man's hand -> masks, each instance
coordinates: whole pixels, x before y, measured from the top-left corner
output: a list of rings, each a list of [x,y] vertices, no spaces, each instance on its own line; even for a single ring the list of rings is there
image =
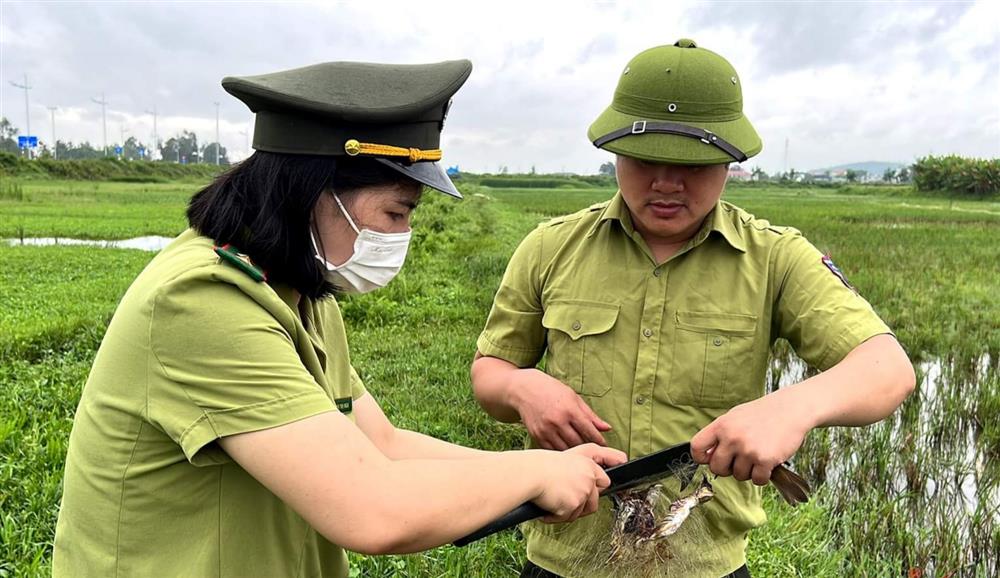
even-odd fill
[[[792,456],[801,445],[812,426],[802,413],[789,405],[782,396],[773,394],[736,406],[701,430],[691,440],[692,455],[697,462],[709,465],[711,471],[720,476],[731,476],[740,481],[752,480],[756,485],[763,486],[770,482],[772,470]]]
[[[470,372],[476,398],[485,410],[496,419],[510,423],[520,421],[525,425],[532,438],[544,449],[563,450],[585,443],[594,443],[603,446],[607,445],[601,432],[612,430],[611,426],[595,414],[579,395],[560,381],[534,368],[523,369],[503,359],[480,355],[478,351]]]
[[[915,380],[913,369],[904,351],[891,334],[881,334],[871,338],[856,347],[833,367],[800,383],[783,388],[762,398],[736,406],[701,430],[691,439],[692,453],[696,461],[709,464],[711,471],[721,476],[731,475],[741,482],[751,478],[755,484],[764,485],[770,478],[772,469],[793,455],[812,428],[830,426],[864,426],[883,419],[898,407],[914,388]]]
[[[517,382],[514,405],[530,435],[541,447],[547,449],[562,450],[589,442],[604,446],[606,442],[601,432],[612,430],[611,426],[599,417],[573,389],[552,377],[536,369],[519,369],[511,378]]]

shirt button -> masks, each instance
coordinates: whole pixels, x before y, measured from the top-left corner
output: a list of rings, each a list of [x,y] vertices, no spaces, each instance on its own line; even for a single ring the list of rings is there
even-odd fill
[[[638,405],[642,405],[646,402],[646,398],[645,397],[640,395],[636,397],[635,401]]]
[[[575,321],[572,326],[572,329],[575,330],[580,330],[582,326],[582,325],[579,321]]]
[[[647,328],[643,330],[643,335],[648,338],[652,336],[653,334],[652,330],[648,328]]]
[[[662,273],[661,269],[654,269],[654,271],[653,273],[655,277],[660,277]]]
[[[718,337],[715,337],[713,341],[714,345],[717,346],[721,346],[723,342],[722,338]]]

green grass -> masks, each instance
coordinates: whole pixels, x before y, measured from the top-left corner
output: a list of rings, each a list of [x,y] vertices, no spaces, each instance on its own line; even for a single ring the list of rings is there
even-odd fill
[[[838,191],[757,187],[731,189],[727,198],[774,223],[798,227],[820,248],[831,252],[839,265],[893,327],[914,358],[940,361],[944,373],[887,422],[870,428],[814,431],[796,461],[812,480],[827,480],[814,502],[794,510],[768,496],[769,524],[753,532],[749,554],[750,569],[758,576],[901,576],[909,566],[928,566],[933,555],[940,574],[967,559],[970,543],[981,553],[980,568],[996,567],[1000,540],[995,507],[999,439],[1000,387],[996,381],[1000,309],[996,276],[1000,206],[996,203],[846,194]],[[342,303],[356,367],[393,422],[458,443],[493,449],[517,448],[523,440],[519,427],[494,423],[475,405],[468,383],[468,365],[506,261],[519,239],[540,221],[611,197],[612,189],[495,189],[464,187],[468,199],[460,204],[431,193],[415,216],[415,242],[403,273],[386,289]],[[78,396],[100,337],[121,294],[152,254],[85,247],[0,247],[0,459],[0,576],[47,574],[66,442]],[[0,235],[65,236],[112,239],[151,234],[174,235],[184,229],[183,209],[197,183],[144,184],[24,181],[19,193],[0,197]],[[359,576],[513,576],[523,561],[523,543],[514,531],[462,548],[445,547],[420,555],[381,558],[352,556],[352,573]],[[945,489],[953,472],[972,467],[978,455],[987,458],[978,485],[984,506],[970,514],[907,490],[907,480],[937,479]],[[991,356],[985,367],[969,368],[986,353]],[[963,543],[962,531],[975,532]]]
[[[185,229],[184,211],[188,200],[198,188],[198,184],[191,182],[151,183],[130,183],[82,181],[23,180],[15,184],[18,194],[0,195],[0,238],[43,237],[63,237],[89,239],[123,239],[149,235],[175,236]]]
[[[0,304],[4,330],[0,338],[0,359],[34,359],[89,335],[91,344],[98,343],[105,327],[120,297],[149,260],[151,254],[132,250],[87,248],[64,246],[42,247],[30,246],[0,247],[0,269],[11,282],[0,285]]]

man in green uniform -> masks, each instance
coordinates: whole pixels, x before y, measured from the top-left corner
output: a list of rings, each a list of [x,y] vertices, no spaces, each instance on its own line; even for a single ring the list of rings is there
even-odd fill
[[[701,577],[746,576],[745,553],[748,531],[764,522],[760,486],[768,483],[773,468],[794,454],[812,427],[869,424],[891,413],[914,387],[913,367],[887,327],[829,260],[792,228],[777,227],[721,200],[729,162],[740,162],[761,151],[761,140],[743,113],[740,80],[731,65],[722,57],[684,38],[673,45],[652,48],[637,55],[622,69],[612,103],[589,128],[590,141],[615,155],[619,192],[609,201],[541,225],[525,238],[511,258],[480,339],[471,375],[477,400],[498,420],[523,422],[535,447],[562,449],[589,441],[625,450],[632,459],[690,439],[694,456],[715,474],[715,499],[698,508],[708,535],[692,541],[683,528],[669,543],[673,559],[650,571],[655,575]],[[606,559],[610,506],[604,499],[598,516],[559,526],[525,525],[529,561],[523,576],[590,577],[613,572],[580,561]],[[787,338],[800,357],[823,373],[765,396],[769,349],[777,338]],[[544,355],[545,372],[534,369]]]
[[[598,493],[609,481],[600,466],[623,462],[623,453],[594,445],[570,452],[481,452],[393,427],[352,368],[345,327],[333,292],[367,292],[386,285],[403,264],[410,234],[410,217],[424,185],[461,197],[438,164],[440,133],[451,97],[471,73],[471,64],[465,60],[422,65],[333,62],[257,76],[225,78],[222,85],[257,113],[253,155],[195,194],[188,211],[189,228],[153,259],[125,294],[103,339],[79,405],[69,443],[62,504],[54,543],[53,574],[76,577],[347,577],[346,549],[370,554],[415,552],[455,540],[528,499],[556,514],[549,521],[573,519],[596,510]]]

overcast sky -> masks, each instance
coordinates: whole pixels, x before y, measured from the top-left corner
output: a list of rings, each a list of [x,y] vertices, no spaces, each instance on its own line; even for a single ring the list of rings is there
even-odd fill
[[[475,64],[471,78],[455,99],[443,139],[444,163],[475,172],[496,171],[505,164],[512,171],[594,173],[611,155],[593,148],[585,134],[590,122],[608,105],[623,65],[639,51],[687,37],[729,59],[741,76],[746,114],[764,139],[764,151],[745,165],[775,172],[787,167],[806,170],[859,161],[911,161],[928,153],[1000,158],[1000,3],[994,1],[960,2],[599,2],[350,2],[323,3],[213,2],[4,2],[0,2],[0,112],[25,134],[24,91],[10,84],[29,82],[31,130],[46,142],[53,138],[49,106],[55,106],[56,138],[102,144],[101,107],[92,99],[106,98],[108,143],[133,135],[149,143],[153,133],[151,109],[157,109],[159,136],[164,139],[185,129],[197,132],[202,143],[215,140],[215,102],[219,102],[221,141],[236,159],[246,155],[244,132],[252,132],[252,114],[219,86],[223,76],[263,73],[333,60],[417,63],[466,58]]]

